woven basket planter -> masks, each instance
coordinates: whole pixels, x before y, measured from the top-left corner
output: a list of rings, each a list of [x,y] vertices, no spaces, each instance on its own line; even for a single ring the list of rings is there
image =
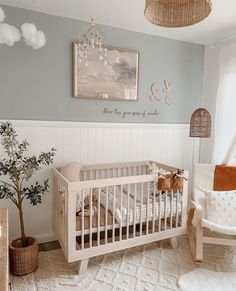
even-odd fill
[[[10,243],[9,251],[10,261],[10,270],[12,274],[20,276],[23,275],[33,272],[38,266],[38,243],[36,239],[32,237],[27,237],[26,242],[27,240],[27,246],[25,247],[21,247],[21,238],[14,240]]]

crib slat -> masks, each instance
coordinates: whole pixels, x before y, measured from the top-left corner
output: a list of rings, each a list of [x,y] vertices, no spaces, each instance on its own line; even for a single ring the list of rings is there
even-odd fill
[[[127,200],[128,198],[127,209],[128,207],[127,216],[127,220],[126,218],[127,224],[127,232],[126,230],[127,234],[127,239],[129,239],[129,228],[130,214],[130,184],[128,184],[128,191],[127,196],[128,194]]]
[[[53,216],[53,225],[56,230],[56,234],[57,232],[57,225],[56,214],[58,213],[57,211],[57,207],[56,202],[57,204],[58,190],[58,185],[56,177],[54,175],[53,179],[54,183],[54,193],[55,193],[53,197],[53,211],[54,209]]]
[[[62,207],[61,192],[60,192],[59,203],[60,214],[59,219],[60,224],[62,227],[60,227],[60,236],[62,239],[63,243],[64,243],[62,235],[63,233],[63,229],[62,216],[63,213],[62,210],[63,212]],[[61,191],[63,191],[62,189],[62,185],[60,182],[60,188],[58,188],[62,190]]]
[[[62,206],[62,225],[63,233],[62,231],[63,242],[65,242],[65,204],[64,197],[65,193],[64,186],[62,186],[62,198],[61,196],[62,202],[61,200]]]
[[[165,195],[164,208],[164,218],[165,216],[164,221],[164,229],[166,232],[167,224],[167,199],[168,191],[165,191]]]
[[[58,219],[59,223],[59,229],[58,227],[59,233],[60,238],[61,236],[61,227],[60,229],[61,221],[61,196],[59,196],[58,200],[58,204],[59,216],[59,221]],[[61,184],[59,181],[59,189],[61,189]],[[60,192],[58,193],[60,194]]]
[[[59,192],[58,190],[57,203],[57,208],[56,206],[57,210],[57,227],[59,238],[60,236],[60,226],[59,228],[60,224],[60,197]],[[60,189],[60,183],[58,180],[58,189]]]
[[[143,190],[144,192],[143,181],[141,184],[141,198],[140,213],[140,236],[142,236],[142,225],[143,225],[142,221],[143,221],[142,217],[143,213],[142,214],[143,206]]]
[[[179,216],[178,212],[179,200],[179,190],[177,190],[176,195],[177,195],[176,204],[176,229],[178,226],[178,221],[179,217],[177,216]]]
[[[181,225],[184,225],[184,220],[183,222],[184,217],[183,212],[184,204],[183,193],[184,192],[180,192],[181,206],[181,214],[180,212],[181,218]],[[183,191],[183,189],[181,190]]]
[[[147,182],[148,190],[147,196],[146,211],[146,233],[148,236],[149,230],[148,232],[149,224],[148,220],[149,206],[149,182]]]
[[[109,195],[108,191],[108,187],[106,187],[106,200],[105,215],[105,244],[107,244],[107,234],[108,228],[107,230],[108,222],[108,195]]]
[[[155,180],[153,183],[153,218],[152,233],[156,232],[155,231],[155,211],[156,213],[155,204]]]
[[[115,209],[116,193],[116,186],[112,186],[114,187],[113,190],[113,194],[114,192],[113,197],[113,209],[112,222],[113,226],[112,231],[112,242],[116,241],[115,240]]]
[[[159,194],[159,208],[158,209],[159,215],[158,230],[160,233],[161,229],[161,218],[162,220],[161,215],[161,209],[162,195],[162,191],[160,191]]]
[[[60,208],[62,208],[61,203],[61,196],[60,194],[59,202],[60,214],[59,218],[61,219],[59,219],[60,223],[59,227],[60,233],[60,237],[62,237],[62,233],[63,231],[60,226],[61,224],[62,226],[62,218],[61,213],[62,209]],[[62,189],[62,185],[60,182],[60,189]],[[63,238],[62,239],[63,241]]]
[[[135,239],[136,235],[136,201],[137,187],[137,183],[135,183],[134,188],[134,201],[135,199],[134,203],[134,207],[133,216],[134,214],[133,223],[133,236]]]
[[[54,181],[55,187],[54,189],[55,193],[53,197],[54,199],[54,216],[53,223],[55,224],[53,224],[56,230],[56,233],[58,233],[58,212],[59,214],[58,207],[58,197],[59,193],[58,191],[59,187],[57,178],[54,175]]]
[[[82,190],[82,231],[81,244],[81,248],[83,251],[84,247],[84,190]]]
[[[58,227],[57,225],[59,236],[60,238],[60,209],[59,211],[60,207],[60,198],[58,194],[57,201],[57,209],[58,213],[57,218]],[[58,182],[58,189],[60,189],[60,182]]]
[[[123,206],[122,208],[123,200],[123,185],[121,185],[120,188],[121,188],[120,191],[121,191],[120,198],[120,208],[121,218],[122,216],[122,210]],[[122,221],[121,219],[120,226],[120,242],[122,239]]]
[[[92,187],[90,190],[90,228],[89,241],[90,249],[92,246],[92,221],[93,217],[92,212],[93,211],[92,204]]]
[[[173,208],[172,210],[173,206],[172,203],[173,205],[173,190],[171,190],[170,205],[170,229],[172,229],[173,217]]]
[[[100,206],[101,208],[100,199],[101,189],[99,186],[98,193],[98,202],[97,217],[98,232],[97,235],[97,243],[99,247],[100,244]]]
[[[65,195],[66,195],[65,188],[66,187],[63,187],[62,203],[63,207],[63,240],[65,244],[66,245],[65,241],[66,243],[66,211],[65,198],[66,200]]]

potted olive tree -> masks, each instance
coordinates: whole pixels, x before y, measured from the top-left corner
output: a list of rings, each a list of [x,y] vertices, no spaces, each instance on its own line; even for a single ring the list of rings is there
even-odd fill
[[[49,189],[49,184],[48,179],[41,184],[37,182],[30,186],[30,180],[34,174],[44,166],[48,166],[53,163],[53,159],[56,150],[53,148],[47,153],[42,152],[38,157],[34,156],[27,156],[26,153],[30,144],[25,140],[20,143],[17,139],[17,133],[10,122],[5,122],[0,124],[0,134],[1,142],[4,154],[2,160],[0,160],[0,199],[9,199],[14,203],[18,210],[21,234],[21,237],[14,240],[10,243],[10,268],[12,273],[18,275],[23,275],[34,271],[38,266],[38,244],[35,238],[27,236],[25,232],[23,203],[27,199],[34,206],[42,202],[42,197]]]

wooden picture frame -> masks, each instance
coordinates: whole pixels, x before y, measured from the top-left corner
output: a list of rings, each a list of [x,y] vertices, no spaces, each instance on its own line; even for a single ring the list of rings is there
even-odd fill
[[[77,98],[90,99],[124,101],[137,101],[138,97],[139,62],[139,53],[134,50],[111,47],[111,46],[106,47],[107,51],[107,65],[102,61],[98,61],[99,48],[93,49],[88,55],[88,67],[85,66],[84,62],[80,62],[79,54],[81,53],[77,42],[73,42],[73,97]]]

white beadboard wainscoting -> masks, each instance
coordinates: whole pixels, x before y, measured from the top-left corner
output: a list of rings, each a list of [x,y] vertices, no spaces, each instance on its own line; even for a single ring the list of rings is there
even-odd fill
[[[70,122],[34,121],[12,121],[12,122],[18,133],[20,139],[27,139],[31,144],[29,154],[38,154],[42,151],[47,151],[53,147],[57,149],[54,166],[59,167],[69,162],[78,161],[83,164],[113,162],[132,161],[153,160],[181,168],[188,169],[191,173],[192,165],[193,139],[189,137],[189,124],[156,124],[92,123]],[[46,194],[41,205],[34,207],[29,205],[28,200],[25,204],[25,212],[26,230],[27,234],[34,235],[39,238],[39,242],[45,242],[55,239],[52,227],[52,200],[53,190],[51,169],[42,169],[34,180],[42,181],[49,178],[51,186],[50,193]],[[1,207],[9,207],[10,231],[10,239],[19,236],[19,225],[17,211],[16,207],[10,201],[4,200],[0,200]],[[195,145],[195,152],[199,152],[199,147],[197,150]]]

